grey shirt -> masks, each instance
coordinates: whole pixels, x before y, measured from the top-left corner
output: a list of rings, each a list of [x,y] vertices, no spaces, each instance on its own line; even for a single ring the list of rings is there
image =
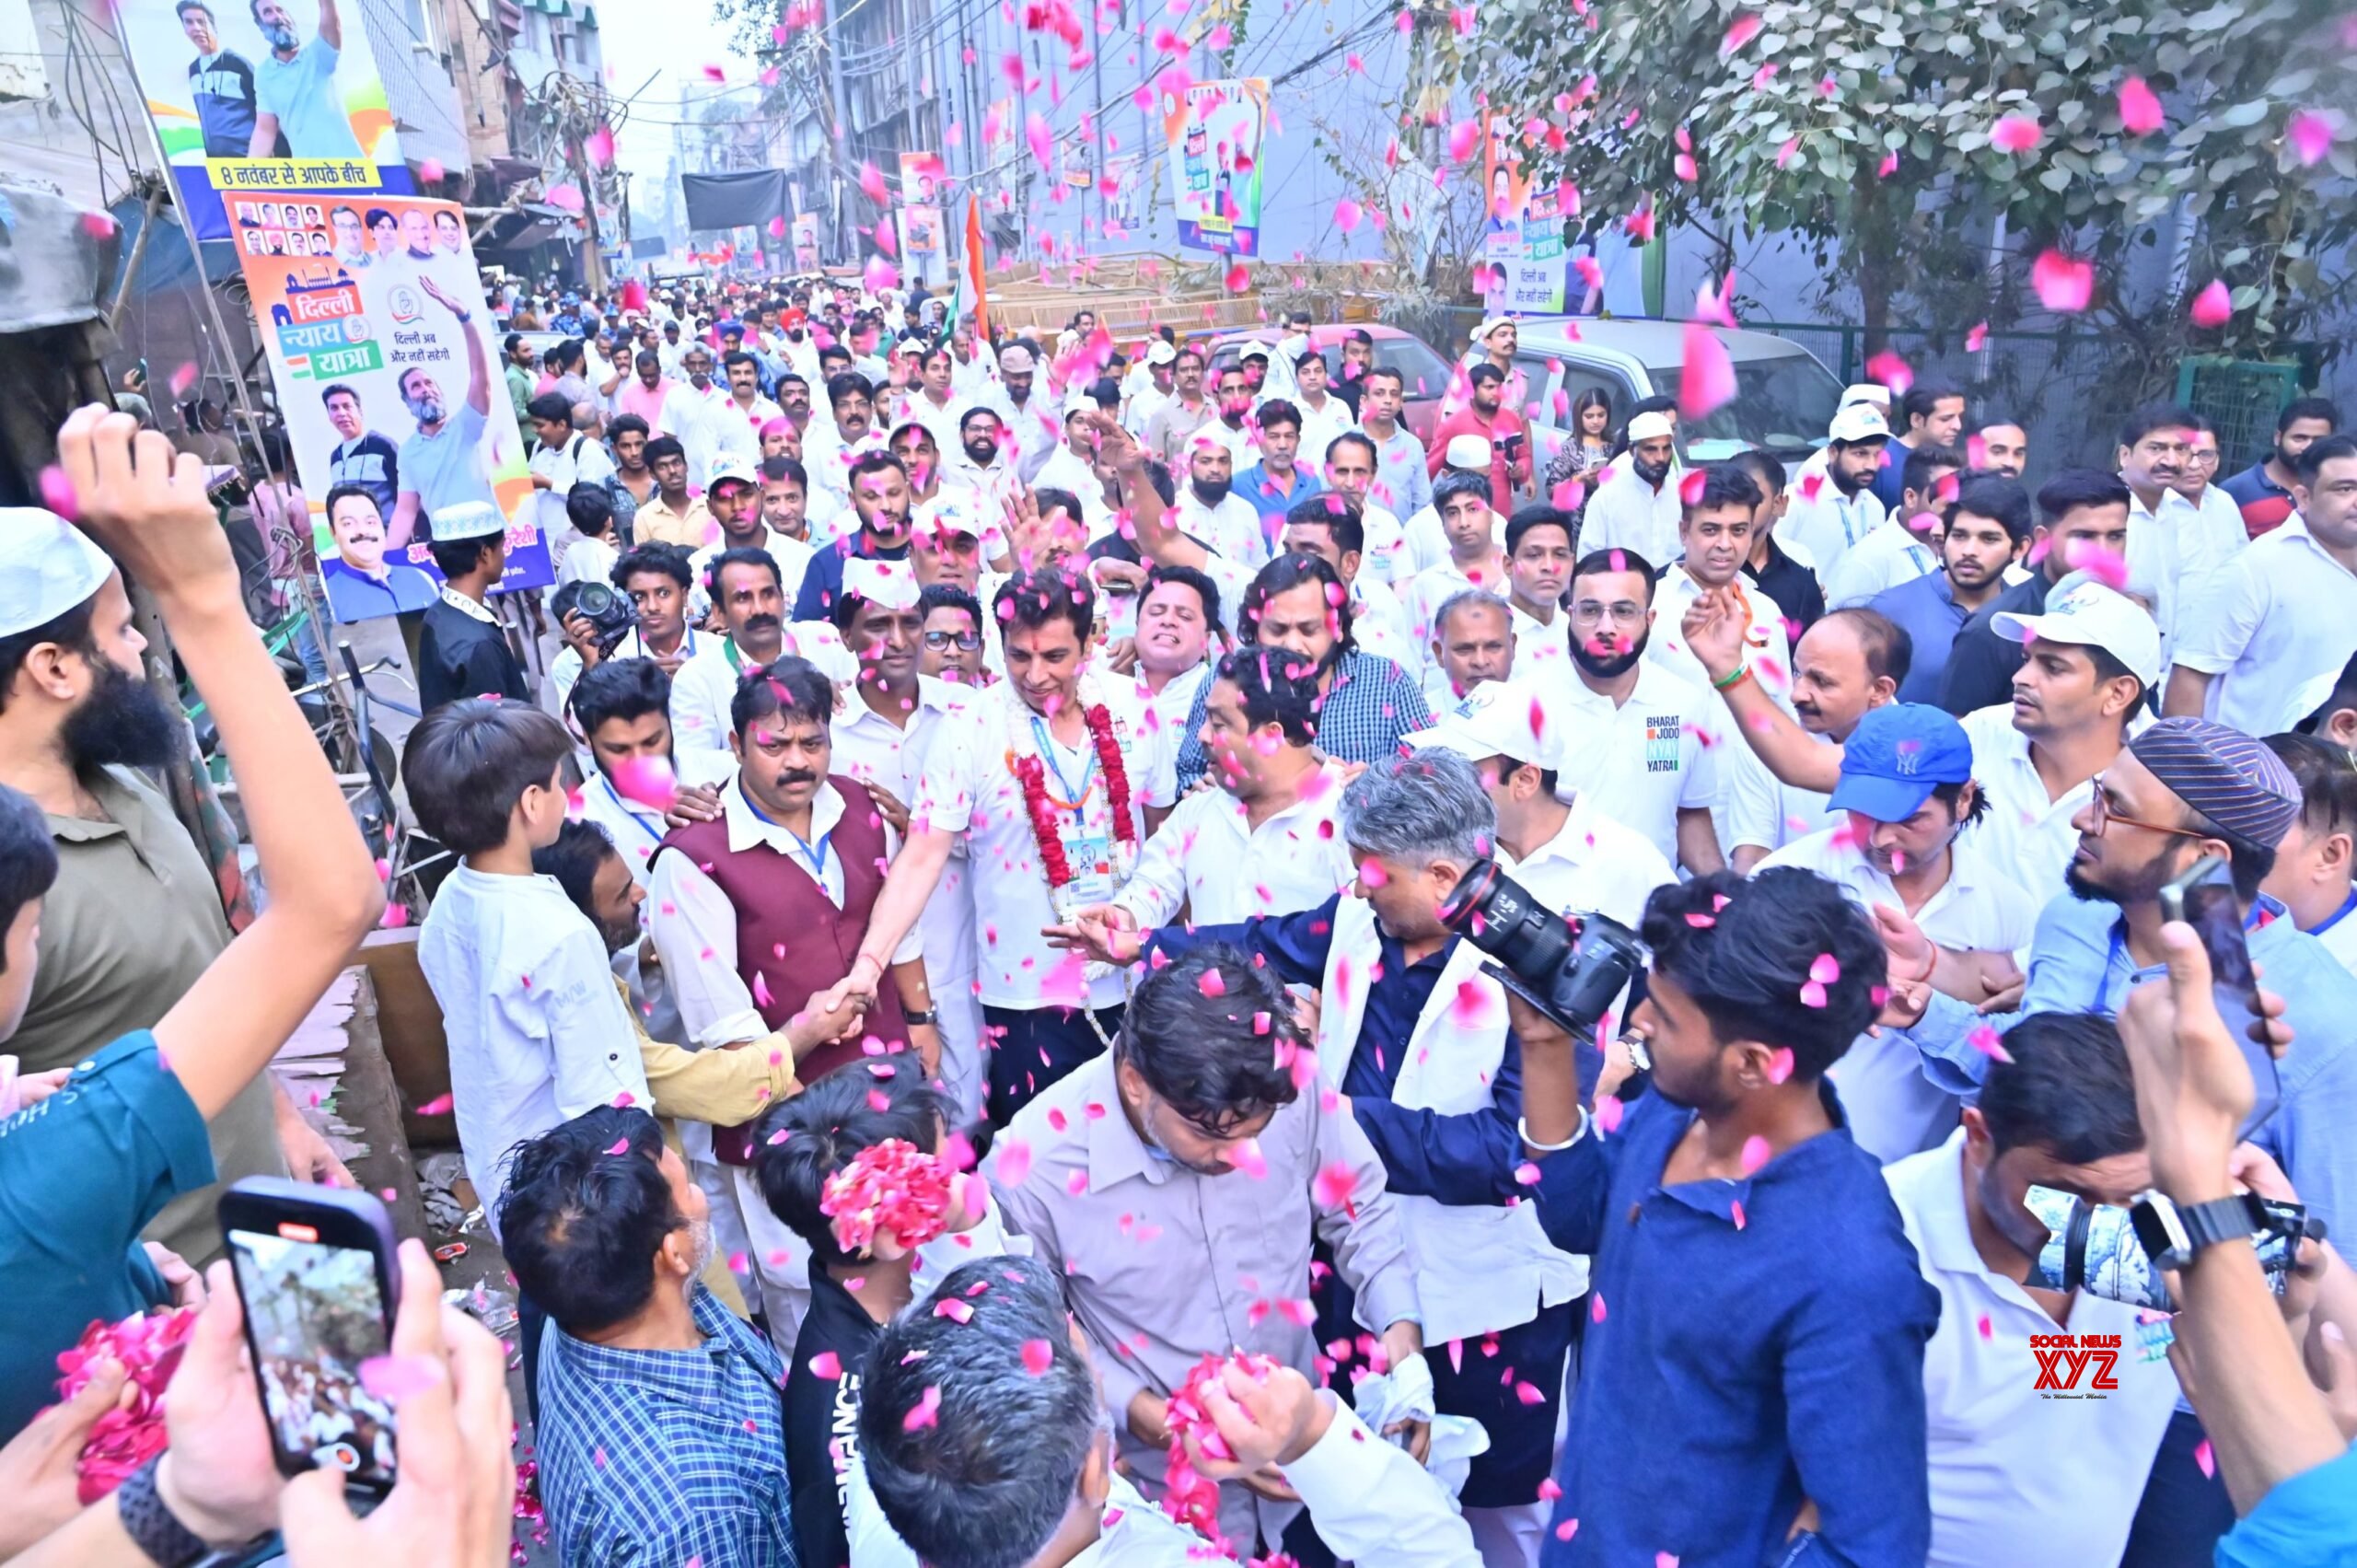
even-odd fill
[[[1090,1061],[1027,1105],[994,1146],[988,1173],[1009,1227],[1034,1239],[1036,1254],[1062,1271],[1068,1303],[1089,1339],[1124,1456],[1147,1494],[1160,1498],[1167,1455],[1137,1443],[1125,1425],[1129,1402],[1141,1388],[1167,1398],[1203,1354],[1237,1349],[1270,1355],[1322,1383],[1313,1363],[1318,1348],[1306,1314],[1313,1238],[1327,1241],[1364,1327],[1376,1333],[1399,1319],[1421,1320],[1408,1242],[1376,1153],[1351,1116],[1320,1111],[1321,1083],[1276,1113],[1257,1141],[1267,1173],[1203,1177],[1155,1156],[1139,1138],[1120,1106],[1110,1052]],[[1221,1527],[1231,1541],[1274,1543],[1299,1506],[1263,1501],[1235,1482],[1221,1486]],[[1354,1214],[1321,1208],[1313,1195],[1318,1171],[1340,1162],[1354,1172]],[[1026,1148],[1030,1167],[1020,1181],[1008,1181],[1010,1149]]]

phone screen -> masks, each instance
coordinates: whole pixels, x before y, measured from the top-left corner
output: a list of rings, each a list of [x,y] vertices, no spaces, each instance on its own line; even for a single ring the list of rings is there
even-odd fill
[[[2223,867],[2183,889],[2184,919],[2194,927],[2211,961],[2215,986],[2231,991],[2239,998],[2249,999],[2256,988],[2256,976],[2248,949],[2243,919],[2227,874]]]
[[[285,1469],[335,1469],[363,1485],[389,1489],[395,1478],[395,1417],[389,1402],[369,1394],[360,1383],[363,1363],[388,1354],[387,1317],[372,1251],[322,1241],[312,1225],[287,1222],[273,1233],[231,1228],[227,1236],[270,1425]]]

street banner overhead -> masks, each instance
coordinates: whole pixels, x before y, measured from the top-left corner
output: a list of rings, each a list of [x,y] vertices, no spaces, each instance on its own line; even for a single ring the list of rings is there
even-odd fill
[[[438,200],[311,192],[283,199],[232,193],[225,198],[302,488],[310,505],[327,599],[335,620],[347,622],[424,607],[436,597],[440,579],[428,555],[431,514],[454,504],[490,503],[509,521],[507,569],[498,591],[549,586],[553,577],[548,546],[526,501],[534,494],[493,331],[458,204]]]
[[[1182,249],[1238,256],[1257,256],[1260,224],[1262,142],[1269,117],[1269,83],[1258,77],[1195,82],[1182,95],[1162,88],[1159,102],[1172,174],[1179,244]]]
[[[115,14],[189,227],[201,238],[222,239],[231,235],[222,199],[226,192],[407,193],[414,191],[357,0],[116,0]]]

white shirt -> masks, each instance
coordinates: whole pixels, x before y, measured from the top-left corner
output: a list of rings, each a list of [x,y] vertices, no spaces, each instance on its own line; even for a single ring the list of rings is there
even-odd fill
[[[1428,505],[1411,515],[1402,526],[1402,545],[1394,556],[1397,563],[1392,581],[1396,584],[1453,559],[1446,534],[1434,505]],[[1492,541],[1503,552],[1506,519],[1493,510],[1490,511]],[[1372,530],[1368,535],[1368,553],[1373,554],[1376,547]]]
[[[2357,973],[2357,919],[2351,919],[2344,908],[2344,912],[2329,918],[2326,923],[2308,932],[2321,942],[2330,955],[2353,973]]]
[[[1933,550],[1893,513],[1842,555],[1822,584],[1829,610],[1866,605],[1876,594],[1933,572],[1939,565]]]
[[[1416,569],[1404,524],[1393,511],[1372,500],[1360,502],[1363,532],[1362,574],[1394,587],[1412,577]],[[1447,555],[1444,536],[1442,556]]]
[[[1888,1167],[1884,1173],[1925,1278],[1942,1297],[1938,1325],[1924,1352],[1932,1527],[1929,1563],[1943,1568],[2086,1568],[2118,1562],[2179,1391],[2165,1355],[2145,1360],[2136,1309],[2080,1291],[2072,1298],[2066,1330],[2014,1282],[1989,1270],[1972,1242],[1964,1192],[1963,1132],[1939,1146]],[[2032,1335],[2116,1335],[2115,1390],[2096,1399],[2052,1399],[2039,1392]],[[2082,1388],[2096,1376],[2091,1362]]]
[[[784,534],[764,526],[762,540],[755,547],[768,552],[780,569],[782,596],[789,610],[795,602],[815,548],[807,541]],[[689,559],[696,587],[706,589],[711,562],[729,546],[725,537],[694,552]]]
[[[675,747],[682,751],[699,749],[727,750],[733,731],[731,709],[738,684],[750,664],[728,638],[705,636],[694,656],[683,663],[673,678],[669,709]],[[804,657],[838,686],[857,679],[858,665],[830,623],[820,621],[787,621],[783,628],[782,655]]]
[[[2064,891],[2063,877],[2076,850],[2078,834],[2071,820],[2086,806],[2093,793],[2092,780],[2083,781],[2052,799],[2030,756],[2030,738],[2014,726],[2012,705],[1992,704],[1965,716],[1961,722],[1974,751],[1974,778],[1990,802],[1990,810],[1976,830],[1980,850],[2012,881],[2041,904]],[[2141,717],[2128,728],[2131,737],[2150,721]]]
[[[637,1040],[598,932],[551,877],[487,874],[461,864],[437,891],[420,934],[418,959],[442,1012],[449,1060],[453,1105],[467,1170],[495,1232],[508,1151],[598,1106],[617,1104],[653,1109]]]
[[[1772,598],[1738,575],[1736,583],[1749,611],[1744,656],[1762,688],[1781,705],[1789,708],[1793,669],[1790,639],[1782,610]],[[1681,564],[1671,568],[1657,582],[1655,597],[1655,619],[1645,656],[1690,683],[1709,688],[1710,674],[1684,643],[1683,616],[1705,590]]]
[[[602,829],[621,854],[634,881],[642,888],[648,885],[648,862],[668,831],[663,810],[618,791],[601,770],[593,767],[580,790],[580,817]],[[736,761],[731,752],[678,748],[670,759],[675,779],[682,788],[724,784],[736,774]]]
[[[1271,558],[1271,545],[1262,529],[1259,512],[1251,503],[1231,491],[1214,506],[1206,506],[1194,492],[1191,482],[1180,476],[1177,488],[1177,503],[1170,510],[1170,524],[1222,556],[1256,571]]]
[[[1011,758],[1043,755],[1037,733],[1046,728],[1007,681],[976,697],[964,722],[940,726],[908,749],[908,772],[919,782],[911,819],[966,837],[973,873],[970,882],[980,935],[978,994],[985,1005],[1024,1009],[1051,1005],[1104,1007],[1120,1003],[1124,991],[1117,973],[1091,974],[1049,946],[1040,932],[1058,919]],[[1048,745],[1046,786],[1052,798],[1081,801],[1080,811],[1056,810],[1060,838],[1074,873],[1070,897],[1074,905],[1110,901],[1122,881],[1108,788],[1086,733],[1077,748]],[[1149,710],[1135,681],[1108,675],[1083,676],[1082,703],[1100,703],[1109,710],[1128,782],[1132,825],[1143,848],[1145,807],[1168,806],[1176,796],[1175,744],[1162,726],[1146,724]]]
[[[1682,557],[1678,528],[1683,514],[1679,493],[1681,470],[1674,464],[1657,492],[1633,471],[1633,452],[1625,452],[1610,460],[1590,483],[1576,548],[1582,556],[1597,550],[1619,549],[1638,554],[1657,570]]]
[[[549,492],[561,505],[573,486],[578,483],[601,485],[613,477],[617,469],[601,442],[586,434],[577,432],[561,447],[540,447],[534,451],[528,466],[530,473],[550,479]]]
[[[1649,840],[1665,859],[1676,863],[1678,812],[1682,808],[1708,808],[1718,804],[1721,794],[1720,738],[1705,746],[1702,734],[1718,735],[1728,724],[1714,696],[1642,659],[1630,697],[1618,705],[1588,688],[1568,658],[1517,684],[1537,691],[1563,749],[1558,793],[1572,800],[1587,799],[1603,817],[1630,827]]]
[[[920,781],[909,772],[909,761],[922,749],[917,740],[940,726],[963,722],[967,707],[976,699],[974,691],[920,673],[915,706],[905,728],[892,724],[870,708],[854,689],[842,691],[831,727],[833,772],[865,783],[876,783],[906,806],[916,796]],[[973,899],[968,886],[971,865],[961,843],[953,847],[952,857],[917,923],[931,987],[937,998],[953,990],[969,990],[976,969]]]
[[[1328,448],[1333,439],[1356,427],[1349,406],[1329,390],[1322,408],[1314,409],[1297,390],[1286,396],[1302,416],[1298,449],[1305,467],[1314,473],[1322,470]]]
[[[726,892],[684,853],[656,859],[649,882],[647,921],[690,1039],[705,1049],[761,1039],[772,1032],[761,1017],[756,998],[738,971],[737,916]],[[843,906],[845,885],[842,855],[825,842],[847,808],[845,799],[830,783],[821,783],[813,799],[810,846],[818,846],[822,873],[814,874],[810,850],[784,825],[764,820],[753,811],[739,784],[722,792],[728,848],[733,854],[767,843],[800,875],[809,877],[839,910]],[[892,956],[895,965],[922,956],[921,935],[913,927]],[[795,994],[808,990],[780,963],[775,973],[780,994]],[[887,827],[888,854],[898,846]]]
[[[1829,794],[1797,787],[1780,780],[1734,730],[1733,715],[1722,709],[1719,723],[1728,730],[1726,740],[1736,753],[1726,764],[1726,805],[1720,826],[1723,848],[1730,856],[1736,847],[1748,844],[1774,852],[1827,826],[1840,824],[1846,818],[1829,807]],[[1820,744],[1832,744],[1828,738],[1817,736]]]
[[[951,391],[970,399],[978,398],[1001,383],[995,351],[977,338],[972,360],[961,361],[952,353]]]
[[[1146,842],[1131,881],[1112,901],[1133,915],[1142,930],[1169,923],[1185,905],[1191,924],[1230,924],[1256,916],[1293,913],[1316,907],[1349,885],[1356,875],[1337,819],[1349,769],[1329,760],[1306,781],[1301,798],[1251,829],[1244,804],[1222,787],[1199,791],[1181,799],[1161,829]]]
[[[1543,622],[1509,599],[1514,644],[1514,672],[1521,679],[1550,664],[1569,660],[1569,630],[1567,613],[1558,608],[1552,623]]]
[[[1569,816],[1555,836],[1520,860],[1500,850],[1500,865],[1537,900],[1561,914],[1597,912],[1634,929],[1654,889],[1677,880],[1670,860],[1645,836],[1605,815],[1585,792],[1571,801]]]
[[[1504,598],[1507,591],[1504,575],[1502,571],[1495,581],[1478,583],[1451,559],[1418,572],[1399,595],[1411,635],[1420,651],[1417,664],[1404,668],[1430,670],[1438,665],[1429,645],[1438,636],[1437,617],[1442,607],[1457,594],[1478,590]]]
[[[1830,447],[1822,448],[1803,462],[1788,488],[1788,508],[1775,528],[1781,540],[1798,541],[1817,563],[1821,582],[1838,571],[1842,556],[1884,520],[1887,509],[1869,487],[1862,486],[1854,495],[1844,495],[1829,471]]]
[[[549,668],[550,685],[553,694],[554,711],[572,728],[569,708],[569,693],[585,669],[579,652],[568,644],[551,661]],[[613,659],[656,656],[644,644],[639,628],[633,625],[607,657]],[[691,625],[685,629],[679,650],[683,658],[691,659],[709,639],[700,635]]]
[[[943,402],[935,403],[929,391],[922,389],[894,398],[888,424],[892,429],[912,420],[931,432],[943,456],[962,451],[959,422],[971,402],[954,389]]]
[[[1364,565],[1350,586],[1353,611],[1353,638],[1360,650],[1373,656],[1389,659],[1405,670],[1415,671],[1426,656],[1410,633],[1407,614],[1391,587],[1372,579]]]
[[[1043,461],[1031,481],[1032,489],[1062,489],[1074,494],[1079,501],[1091,542],[1111,534],[1118,524],[1114,514],[1105,502],[1103,486],[1087,459],[1072,451],[1068,446],[1062,444]]]
[[[586,580],[610,584],[610,573],[619,559],[619,551],[604,539],[577,537],[565,548],[562,563],[557,570],[555,586],[561,587],[572,582]]]
[[[1859,1145],[1887,1163],[1931,1147],[1955,1128],[1960,1101],[1929,1082],[1915,1047],[1902,1036],[1887,1031],[1878,1036],[1862,1034],[1829,1072]],[[1954,951],[2012,952],[2027,947],[2042,904],[1977,853],[1977,828],[1966,828],[1952,845],[1949,877],[1913,916],[1919,928],[1935,945]],[[1864,913],[1879,904],[1904,911],[1899,891],[1851,836],[1846,823],[1788,844],[1754,866],[1753,874],[1782,866],[1800,866],[1832,880]]]
[[[2175,650],[2177,663],[2212,675],[2203,716],[2257,737],[2288,730],[2322,703],[2357,647],[2357,575],[2323,548],[2296,512],[2228,563],[2182,621]]]

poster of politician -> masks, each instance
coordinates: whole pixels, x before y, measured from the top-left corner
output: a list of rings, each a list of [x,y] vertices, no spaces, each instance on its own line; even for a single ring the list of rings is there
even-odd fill
[[[1194,82],[1182,94],[1164,88],[1161,108],[1173,181],[1179,245],[1185,249],[1240,256],[1257,255],[1261,200],[1261,149],[1269,115],[1269,85],[1265,77]]]
[[[474,261],[454,203],[384,196],[350,200],[331,192],[274,200],[231,192],[225,199],[303,489],[313,510],[314,536],[332,617],[343,622],[424,608],[439,593],[428,547],[434,513],[470,504],[490,505],[509,520],[507,568],[498,591],[547,586],[553,578],[546,543],[525,500],[534,494]]]
[[[409,192],[413,190],[357,0],[117,0],[122,32],[176,187],[184,218],[201,238],[220,239],[231,234],[221,197],[231,192]]]

